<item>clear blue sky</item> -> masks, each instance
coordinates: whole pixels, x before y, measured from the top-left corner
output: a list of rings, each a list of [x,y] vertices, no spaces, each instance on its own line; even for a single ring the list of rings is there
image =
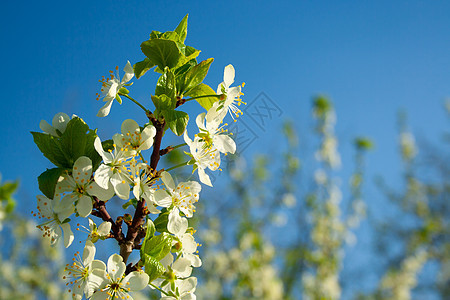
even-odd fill
[[[28,131],[39,131],[39,120],[49,120],[59,111],[78,114],[92,127],[98,127],[104,139],[118,131],[122,120],[138,114],[137,121],[145,121],[138,109],[126,102],[121,108],[115,102],[110,117],[100,119],[95,116],[101,104],[95,101],[95,93],[99,91],[98,79],[117,65],[122,69],[128,59],[133,63],[144,59],[139,47],[152,30],[172,30],[185,14],[189,12],[188,44],[202,50],[200,59],[215,58],[206,82],[215,87],[221,80],[224,66],[231,63],[236,67],[236,82],[246,81],[245,98],[249,103],[261,92],[266,93],[283,111],[282,116],[296,121],[302,134],[310,124],[311,95],[326,93],[334,102],[338,116],[337,133],[341,140],[344,163],[350,163],[352,153],[348,145],[356,135],[368,135],[376,141],[376,151],[370,155],[368,174],[389,174],[386,170],[398,171],[396,148],[396,112],[402,108],[407,111],[412,129],[421,136],[436,141],[447,122],[442,106],[443,101],[450,93],[450,2],[446,1],[214,1],[198,1],[194,4],[183,1],[6,1],[0,13],[0,28],[3,94],[0,116],[1,127],[0,170],[4,179],[21,179],[21,197],[33,200],[38,191],[36,177],[50,165],[35,146]],[[256,129],[260,138],[246,150],[245,156],[270,147],[279,127]],[[132,91],[137,98],[149,99],[144,86],[154,86],[155,76],[137,81]],[[347,175],[351,169],[343,170]]]

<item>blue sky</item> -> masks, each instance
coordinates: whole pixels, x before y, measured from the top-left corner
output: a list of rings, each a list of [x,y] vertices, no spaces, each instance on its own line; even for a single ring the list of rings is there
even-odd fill
[[[192,4],[187,1],[10,1],[3,4],[0,14],[1,50],[4,69],[0,76],[4,91],[0,116],[1,130],[0,169],[4,179],[21,179],[20,198],[33,200],[38,191],[36,177],[50,165],[35,146],[28,131],[39,131],[39,120],[49,120],[59,111],[78,114],[93,128],[98,128],[103,139],[120,130],[122,119],[133,118],[140,122],[146,121],[137,107],[125,102],[120,108],[115,102],[110,117],[100,119],[95,116],[102,103],[95,102],[95,94],[100,88],[98,80],[117,65],[122,69],[128,59],[133,63],[144,59],[139,47],[152,30],[171,31],[185,14],[189,12],[188,44],[202,50],[200,59],[216,58],[205,81],[214,87],[222,80],[223,67],[231,63],[236,67],[236,83],[246,82],[244,99],[250,103],[263,91],[283,111],[281,116],[262,129],[252,124],[259,137],[243,154],[249,157],[257,151],[272,151],[282,118],[294,119],[301,134],[306,134],[311,126],[311,97],[319,93],[328,94],[333,101],[338,115],[337,134],[340,138],[344,164],[351,164],[352,153],[349,144],[356,135],[367,135],[375,140],[376,149],[370,156],[367,167],[369,175],[384,174],[388,180],[397,177],[399,170],[396,141],[396,116],[399,109],[405,109],[412,130],[422,137],[437,141],[448,122],[442,106],[444,99],[450,95],[450,17],[450,3],[445,1],[229,1],[198,1]],[[148,85],[153,92],[156,76],[148,76],[135,82],[132,92],[138,99],[149,102]],[[348,175],[352,168],[346,168],[341,172]]]

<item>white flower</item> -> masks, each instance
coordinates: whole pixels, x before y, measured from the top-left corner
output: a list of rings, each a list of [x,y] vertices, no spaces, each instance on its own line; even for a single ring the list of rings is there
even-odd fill
[[[161,175],[162,180],[166,188],[165,190],[161,189],[155,192],[155,200],[157,204],[163,207],[170,208],[173,204],[173,209],[177,208],[182,212],[189,218],[193,216],[193,212],[195,212],[195,208],[194,204],[198,201],[199,197],[199,193],[201,189],[201,185],[197,182],[194,181],[182,182],[175,186],[174,182],[171,175],[167,172],[163,171]]]
[[[202,263],[198,255],[194,254],[197,250],[197,244],[194,239],[193,235],[189,232],[188,227],[188,220],[180,216],[178,208],[174,208],[170,213],[168,219],[168,223],[167,228],[169,232],[175,235],[179,242],[175,244],[177,249],[180,249],[181,257],[187,258],[191,263],[192,267],[201,267]]]
[[[121,299],[133,299],[128,292],[141,290],[148,285],[149,277],[144,271],[134,271],[125,276],[126,266],[121,256],[117,254],[114,254],[109,257],[107,265],[107,271],[97,269],[93,271],[94,274],[102,278],[103,282],[99,287],[99,288],[92,296],[92,300]]]
[[[96,150],[103,159],[103,162],[96,171],[94,177],[96,183],[102,188],[107,189],[110,183],[111,183],[117,196],[125,200],[129,198],[129,192],[130,190],[129,185],[131,182],[126,165],[127,164],[126,159],[125,149],[121,148],[117,151],[116,144],[114,151],[110,150],[109,152],[104,151],[104,150],[99,137],[97,137],[94,142],[94,146]]]
[[[50,238],[52,245],[56,244],[62,235],[64,235],[64,244],[66,248],[70,246],[74,239],[74,236],[68,222],[64,222],[74,211],[73,205],[61,206],[60,197],[55,195],[53,200],[41,195],[37,195],[37,206],[38,212],[33,215],[46,220],[37,226],[44,233],[43,236]]]
[[[95,181],[91,179],[92,173],[92,162],[88,157],[82,156],[75,161],[73,168],[72,175],[66,174],[61,177],[56,187],[56,192],[59,193],[70,192],[70,194],[65,195],[62,200],[62,205],[69,205],[74,202],[76,203],[76,210],[81,217],[87,217],[91,212],[93,207],[92,200],[92,195],[103,201],[106,201],[113,197],[114,191],[111,185],[108,185],[106,190],[98,185]]]
[[[229,125],[226,123],[222,126],[220,126],[221,120],[217,118],[208,121],[205,117],[205,113],[200,113],[196,119],[196,123],[200,131],[200,132],[195,136],[199,138],[199,141],[204,143],[206,148],[210,148],[214,147],[222,153],[230,153],[234,154],[236,150],[236,145],[233,139],[231,139],[226,130],[223,129],[223,126]]]
[[[175,286],[177,287],[176,292],[177,290],[178,295],[174,296],[164,296],[160,299],[163,300],[196,300],[196,297],[194,293],[196,289],[197,282],[197,278],[193,277],[192,277],[182,280],[179,279],[175,280]],[[168,287],[169,285],[165,286]]]
[[[111,228],[112,226],[111,222],[105,221],[101,223],[97,228],[97,226],[94,221],[90,218],[88,218],[89,224],[89,229],[82,225],[81,226],[87,231],[88,235],[88,240],[89,240],[93,243],[97,242],[99,238],[100,239],[104,240],[105,239],[110,235]],[[79,230],[79,228],[76,229]]]
[[[212,107],[208,112],[206,119],[211,120],[217,118],[221,120],[225,117],[226,113],[229,112],[232,118],[236,117],[237,118],[244,113],[236,106],[240,106],[242,103],[246,104],[240,99],[241,91],[241,86],[231,87],[230,86],[234,81],[235,75],[235,71],[234,67],[230,64],[225,67],[224,72],[224,81],[218,85],[217,92],[218,96],[222,94],[226,96],[225,100],[220,100],[215,102]]]
[[[62,278],[71,278],[69,284],[73,284],[72,293],[72,298],[78,300],[82,299],[83,293],[88,299],[93,294],[95,290],[102,282],[102,278],[99,277],[92,274],[93,269],[97,269],[105,271],[107,266],[100,260],[94,260],[96,249],[94,245],[91,241],[87,241],[81,259],[79,255],[79,252],[75,253],[75,257],[72,264],[67,264],[65,268],[67,275]]]
[[[127,63],[123,70],[126,72],[124,76],[121,81],[118,70],[118,67],[115,68],[117,73],[115,77],[112,70],[109,79],[103,77],[103,79],[99,81],[102,82],[102,87],[101,89],[102,95],[96,94],[98,95],[97,100],[103,97],[103,101],[107,103],[98,111],[97,117],[104,117],[108,115],[113,101],[115,98],[121,105],[122,101],[118,94],[120,89],[130,84],[125,84],[133,78],[134,72],[132,66],[128,60]]]
[[[153,139],[156,133],[156,129],[153,125],[149,125],[144,128],[141,133],[140,127],[137,122],[131,119],[127,119],[122,123],[121,130],[121,134],[116,134],[112,137],[115,143],[119,148],[127,148],[128,156],[132,156],[138,152],[149,149],[153,144]]]
[[[155,189],[151,187],[151,183],[153,179],[153,177],[149,170],[150,169],[148,165],[144,163],[137,163],[135,159],[133,158],[130,163],[131,176],[130,176],[133,182],[133,194],[139,201],[142,197],[146,201],[149,212],[155,214],[160,213],[160,210],[157,209],[154,204],[156,204],[154,196]]]
[[[205,148],[203,142],[199,138],[195,138],[194,141],[190,139],[186,130],[184,134],[184,139],[187,145],[189,146],[192,157],[195,162],[194,165],[194,171],[197,169],[200,181],[208,186],[212,186],[211,180],[205,171],[208,168],[214,171],[218,169],[220,165],[220,155],[219,151],[215,148]]]
[[[40,129],[46,133],[56,137],[59,137],[65,130],[67,125],[70,120],[70,118],[67,114],[60,112],[55,115],[52,120],[52,125],[50,125],[47,121],[43,120],[42,119],[39,125]]]

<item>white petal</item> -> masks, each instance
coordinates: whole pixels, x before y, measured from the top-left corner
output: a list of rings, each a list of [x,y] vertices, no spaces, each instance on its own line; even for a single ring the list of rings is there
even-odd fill
[[[206,113],[202,113],[200,114],[196,117],[196,123],[199,129],[206,129],[204,124],[205,118]]]
[[[120,198],[126,200],[129,198],[130,189],[129,185],[119,173],[118,173],[111,175],[111,184],[113,185],[116,195]]]
[[[130,273],[123,279],[122,284],[133,291],[136,291],[141,290],[147,286],[149,282],[149,277],[145,272],[141,271],[134,271]]]
[[[224,72],[224,82],[227,88],[228,87],[234,82],[235,75],[235,71],[234,67],[230,64],[226,66]]]
[[[44,132],[54,136],[58,137],[58,133],[57,135],[55,128],[52,127],[47,121],[43,120],[42,119],[39,125],[40,129]]]
[[[109,100],[108,100],[104,106],[98,111],[97,116],[100,117],[105,117],[109,115],[113,100],[115,99],[113,98]]]
[[[93,206],[92,203],[92,198],[89,196],[84,195],[80,197],[76,206],[77,211],[80,216],[84,218],[85,217],[87,217],[92,211]]]
[[[81,185],[85,185],[86,183],[90,181],[90,178],[92,174],[92,163],[91,159],[85,156],[80,156],[75,162],[73,168],[73,173],[72,175],[77,184]]]
[[[184,278],[189,277],[192,272],[191,261],[185,258],[180,258],[175,261],[172,266],[173,269],[176,273],[176,275],[182,278]]]
[[[62,133],[64,133],[65,130],[69,121],[70,121],[70,117],[66,114],[61,112],[55,115],[52,121],[52,125],[55,130],[57,129],[58,130]]]
[[[160,189],[155,192],[154,196],[156,204],[163,207],[170,207],[171,204],[172,206],[172,197],[168,194],[166,190]]]
[[[94,146],[99,155],[101,156],[104,162],[105,163],[107,164],[112,162],[113,161],[113,157],[112,154],[104,150],[99,137],[96,137],[95,141],[94,139]]]
[[[61,201],[59,201],[55,202],[54,209],[54,210],[56,213],[60,213],[68,209],[66,208],[72,205],[74,201],[78,199],[79,198],[75,196],[75,194],[71,193],[73,194],[68,194],[63,197]]]
[[[134,74],[134,70],[129,61],[127,61],[127,63],[123,70],[125,73],[125,74],[122,80],[122,83],[125,83],[129,81],[133,78]]]
[[[121,128],[121,133],[125,135],[128,133],[133,133],[140,132],[140,130],[139,126],[137,122],[131,119],[127,119],[122,123]]]
[[[166,187],[170,190],[174,190],[175,188],[175,184],[173,179],[169,172],[164,171],[164,172],[161,173],[161,178]]]
[[[106,222],[101,223],[98,228],[98,231],[97,231],[100,236],[105,236],[109,234],[111,230],[112,225],[111,222],[110,222],[104,221]]]
[[[194,238],[191,234],[187,233],[182,235],[181,241],[183,249],[183,252],[188,253],[194,253],[197,249],[197,243],[196,243]]]
[[[212,184],[210,179],[208,175],[206,174],[204,169],[202,168],[197,168],[198,172],[199,178],[202,183],[211,187],[212,187]]]
[[[179,210],[175,207],[169,214],[167,228],[169,232],[174,234],[176,235],[180,235],[185,233],[188,226],[188,222],[186,218],[181,217],[179,214]]]
[[[104,189],[99,186],[99,185],[94,181],[88,186],[87,191],[89,195],[94,196],[103,201],[106,201],[110,199],[114,196],[114,190],[113,186],[109,183],[108,184],[108,189]]]
[[[236,145],[233,139],[227,135],[216,135],[213,142],[214,146],[222,153],[230,153],[234,154],[236,150]]]
[[[191,277],[184,280],[177,280],[177,285],[179,288],[180,294],[182,294],[188,292],[194,292],[196,288],[197,284],[197,278],[195,277]]]
[[[191,265],[194,267],[201,267],[202,263],[202,262],[198,255],[187,253],[189,254],[184,254],[183,258],[184,257],[185,257],[191,261]]]
[[[82,259],[83,263],[84,266],[88,266],[93,261],[96,251],[96,249],[94,245],[90,240],[86,241],[85,247],[83,251]]]
[[[109,291],[101,291],[99,290],[94,293],[90,299],[93,300],[105,300],[110,299],[108,292]]]
[[[66,248],[70,246],[74,239],[74,236],[70,227],[69,223],[64,223],[66,224],[62,224],[61,227],[64,233],[64,244]]]
[[[104,262],[99,260],[93,260],[91,264],[91,269],[94,270],[92,269],[97,269],[101,270],[106,271],[106,266]]]
[[[189,137],[187,132],[187,128],[184,133],[184,139],[185,143],[189,145],[191,148],[192,141]]]
[[[104,189],[108,189],[111,176],[113,175],[113,172],[110,167],[104,164],[103,164],[99,166],[99,167],[96,171],[94,177],[95,181],[100,187]]]
[[[114,254],[109,257],[107,265],[108,273],[113,281],[117,281],[115,280],[119,278],[125,273],[126,266],[121,256],[117,254]]]

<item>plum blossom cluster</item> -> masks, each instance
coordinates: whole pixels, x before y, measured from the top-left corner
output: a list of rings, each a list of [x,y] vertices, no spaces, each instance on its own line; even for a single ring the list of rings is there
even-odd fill
[[[197,279],[191,276],[193,269],[202,265],[194,235],[196,231],[188,222],[193,217],[203,184],[212,187],[211,181],[205,170],[220,170],[221,156],[236,152],[236,144],[226,128],[228,124],[224,121],[229,111],[233,120],[243,113],[236,107],[243,103],[240,98],[242,86],[229,87],[234,81],[235,71],[232,65],[225,67],[224,77],[216,92],[202,82],[213,59],[209,59],[198,63],[196,59],[200,51],[191,47],[179,48],[187,35],[187,15],[173,32],[152,32],[149,40],[142,43],[141,48],[146,56],[144,60],[133,65],[128,61],[124,69],[125,74],[120,78],[119,68],[101,81],[101,92],[97,96],[98,101],[101,97],[105,103],[96,116],[108,117],[114,100],[122,104],[122,98],[128,99],[144,111],[147,123],[141,124],[130,118],[123,121],[119,133],[114,134],[110,140],[101,139],[81,118],[61,113],[55,114],[51,125],[43,120],[40,124],[41,132],[32,132],[35,142],[41,151],[55,166],[41,174],[38,179],[42,195],[37,196],[37,209],[33,214],[42,220],[38,226],[53,245],[62,239],[66,248],[76,239],[71,227],[75,218],[85,219],[86,225],[78,224],[77,231],[88,233],[82,255],[77,252],[71,263],[66,265],[64,277],[67,281],[73,299],[132,299],[131,293],[148,287],[161,293],[161,299],[196,299],[195,294]],[[155,108],[151,110],[130,96],[127,87],[131,86],[133,77],[139,78],[153,67],[161,74],[152,99]],[[187,162],[179,165],[163,168],[158,164],[161,157],[179,147],[186,147]],[[196,118],[193,139],[188,134],[189,115],[178,108],[189,100],[196,100],[204,110]],[[95,258],[96,250],[107,239],[116,239],[118,246],[117,253],[112,253],[106,263]],[[180,180],[169,172],[185,166],[192,166],[200,181],[190,180]],[[170,129],[176,136],[183,137],[185,143],[163,147],[163,135]],[[115,203],[110,199],[118,197],[123,202],[121,206],[124,211],[114,218],[107,209]],[[130,262],[129,257],[134,250],[139,251],[139,261]]]

